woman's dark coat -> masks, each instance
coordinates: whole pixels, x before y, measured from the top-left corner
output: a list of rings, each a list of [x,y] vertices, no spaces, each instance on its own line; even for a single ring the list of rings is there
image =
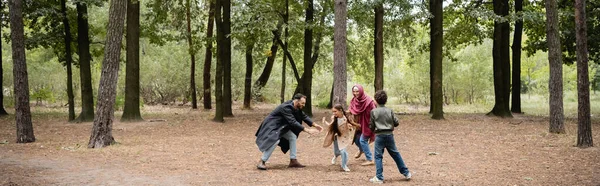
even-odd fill
[[[281,136],[291,130],[297,137],[300,132],[304,130],[304,126],[302,126],[302,120],[310,126],[313,126],[313,121],[300,109],[296,109],[293,104],[293,100],[290,100],[281,104],[270,113],[264,120],[258,129],[255,135],[256,137],[256,143],[260,151],[264,152],[279,140],[280,140],[279,146],[285,154],[289,149],[289,141]]]

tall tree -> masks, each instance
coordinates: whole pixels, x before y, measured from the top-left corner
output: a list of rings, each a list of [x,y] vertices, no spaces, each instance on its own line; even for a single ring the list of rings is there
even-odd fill
[[[313,66],[311,65],[312,61],[312,56],[311,58],[313,43],[313,29],[311,25],[313,24],[314,6],[314,0],[306,0],[307,6],[305,12],[306,15],[305,20],[305,24],[306,24],[304,32],[304,64],[303,81],[301,86],[303,90],[299,92],[306,95],[306,106],[302,109],[306,114],[312,116],[312,70]]]
[[[346,40],[347,36],[347,4],[346,0],[336,0],[334,7],[335,14],[334,27],[334,70],[333,100],[333,104],[341,104],[346,106],[347,82],[347,72],[346,68],[347,46]],[[374,37],[378,36],[377,30]],[[377,43],[374,45],[377,47]],[[377,48],[375,49],[377,52]],[[377,22],[376,27],[377,29]]]
[[[3,71],[1,59],[2,59],[0,54],[0,117],[3,116],[8,115],[8,114],[4,107],[4,96],[2,90],[3,92]],[[2,45],[1,37],[0,38],[0,50]],[[2,0],[2,7],[1,5],[2,9],[4,7],[4,3]]]
[[[280,94],[280,102],[282,103],[286,101],[285,95],[286,81],[286,66],[287,56],[283,54],[282,71],[282,82]],[[285,12],[283,18],[284,23],[286,26],[284,32],[284,44],[287,48],[288,44],[288,40],[289,32],[288,28],[289,14],[289,0],[285,0]]]
[[[89,28],[88,21],[87,8],[87,4],[81,1],[76,2],[77,15],[78,39],[77,38],[78,44],[79,65],[80,73],[81,94],[82,106],[82,110],[77,119],[75,119],[79,122],[86,122],[93,121],[94,117],[94,107],[92,81],[91,69],[90,64],[91,58],[90,49]]]
[[[383,52],[384,48],[383,47],[383,25],[384,9],[383,2],[379,1],[374,7],[375,18],[374,23],[374,56],[375,72],[374,85],[375,91],[383,90],[384,81],[383,76],[384,59]]]
[[[430,11],[433,16],[430,19],[430,71],[430,77],[431,107],[432,119],[444,119],[443,112],[443,82],[442,68],[443,50],[443,0],[430,0],[429,5]]]
[[[215,100],[216,104],[214,121],[220,122],[224,122],[224,111],[223,90],[223,65],[225,49],[224,50],[225,42],[225,38],[226,36],[224,32],[223,23],[223,18],[222,11],[224,0],[216,0],[215,9],[215,17],[217,33],[217,57],[215,77]]]
[[[191,64],[190,85],[190,90],[192,102],[192,109],[197,109],[197,96],[196,92],[195,73],[195,53],[196,53],[192,38],[191,21],[191,10],[190,12],[191,7],[190,2],[192,0],[186,0],[186,13],[187,31],[186,35],[187,35],[188,44],[189,48],[188,51],[191,57]]]
[[[209,7],[209,15],[207,23],[207,27],[206,36],[207,40],[206,42],[205,57],[203,73],[203,99],[204,109],[210,109],[212,108],[211,104],[212,100],[211,95],[211,78],[210,71],[211,73],[212,53],[212,46],[213,40],[212,42],[214,22],[215,12],[215,4],[214,0],[210,0]]]
[[[512,72],[512,97],[511,112],[516,113],[522,113],[521,108],[521,56],[522,46],[523,20],[522,16],[523,8],[523,0],[515,0],[514,3],[515,9],[515,13],[519,16],[515,22],[515,29],[513,37],[514,37],[512,47],[512,61],[513,65]]]
[[[251,86],[252,80],[251,82],[253,67],[253,60],[252,56],[254,45],[254,43],[250,43],[246,45],[245,53],[246,65],[245,83],[243,84],[245,85],[244,90],[244,99],[243,108],[246,109],[250,109],[251,107],[251,92],[252,84]]]
[[[509,107],[510,89],[510,58],[509,47],[510,27],[509,22],[497,19],[494,22],[494,31],[493,35],[494,39],[493,44],[493,70],[494,82],[495,104],[492,110],[487,114],[502,117],[512,117]],[[508,4],[508,0],[493,0],[494,13],[500,17],[504,17],[508,16],[509,5]]]
[[[589,95],[590,89],[589,83],[588,60],[587,37],[586,14],[585,8],[586,0],[575,0],[575,14],[577,53],[577,69],[578,109],[578,131],[577,146],[584,148],[593,146],[593,142],[590,113],[590,99]]]
[[[68,108],[68,120],[72,122],[75,118],[74,103],[74,97],[72,83],[72,67],[71,44],[71,40],[72,36],[71,35],[69,23],[66,6],[66,0],[61,0],[61,11],[62,19],[64,30],[64,36],[65,54],[64,59],[65,57],[65,64],[67,71],[67,86]]]
[[[23,0],[12,0],[8,2],[9,6],[9,13],[11,36],[12,45],[13,75],[15,99],[15,109],[16,127],[17,131],[16,136],[17,136],[16,143],[27,143],[35,141],[34,131],[33,131],[29,101],[29,90],[25,49],[24,27],[23,22],[23,16],[22,12],[23,8]]]
[[[126,75],[125,100],[122,118],[121,121],[142,121],[140,110],[140,74],[139,59],[140,49],[139,45],[140,31],[140,0],[127,0],[126,33]]]
[[[88,148],[100,148],[111,145],[114,141],[112,134],[112,123],[114,116],[114,107],[116,95],[116,87],[118,78],[119,64],[119,57],[121,53],[121,46],[126,9],[127,2],[124,0],[110,0],[109,17],[109,21],[107,27],[107,33],[104,57],[102,64],[102,70],[99,88],[98,91],[98,104],[96,112],[98,114],[95,118],[88,146]]]
[[[550,97],[549,102],[550,112],[549,131],[552,133],[565,133],[564,124],[563,97],[562,66],[561,46],[560,42],[558,16],[557,4],[556,0],[545,0],[546,14],[546,27],[548,50],[549,70],[550,68],[549,91]]]
[[[223,115],[226,117],[233,117],[232,108],[232,95],[231,72],[231,37],[228,36],[231,34],[231,0],[223,0],[222,7],[222,31],[224,32],[223,53],[223,87]]]
[[[255,81],[254,85],[255,91],[259,91],[265,86],[268,81],[270,77],[278,49],[278,41],[277,43],[278,36],[274,36],[272,44],[270,50],[270,54],[267,58],[267,60],[262,72],[258,79]],[[273,31],[279,33],[281,28],[280,24],[278,24],[277,29],[277,30]]]

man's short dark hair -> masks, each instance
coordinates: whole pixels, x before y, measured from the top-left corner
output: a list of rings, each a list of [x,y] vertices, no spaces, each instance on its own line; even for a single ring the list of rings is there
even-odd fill
[[[303,98],[306,98],[306,96],[300,93],[298,93],[293,96],[293,100],[299,100]]]
[[[380,90],[376,92],[374,97],[377,103],[380,104],[386,104],[387,100],[387,95],[386,91],[382,90]]]

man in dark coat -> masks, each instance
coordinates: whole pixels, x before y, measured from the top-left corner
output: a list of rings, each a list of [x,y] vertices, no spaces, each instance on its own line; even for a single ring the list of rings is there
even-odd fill
[[[256,143],[259,149],[263,154],[257,166],[258,169],[263,170],[267,170],[265,163],[269,158],[277,145],[279,145],[285,154],[290,149],[290,163],[288,167],[300,168],[305,166],[299,163],[296,158],[296,141],[299,133],[303,131],[311,134],[315,134],[322,130],[321,126],[313,122],[302,110],[306,102],[306,96],[299,93],[294,95],[293,99],[283,103],[273,110],[264,120],[256,132]],[[313,128],[313,126],[317,129],[302,126],[303,121]]]

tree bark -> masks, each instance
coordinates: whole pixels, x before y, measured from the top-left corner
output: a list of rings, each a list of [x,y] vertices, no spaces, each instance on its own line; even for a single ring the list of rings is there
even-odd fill
[[[3,71],[1,59],[2,59],[1,54],[0,55],[0,117],[8,115],[8,114],[4,107],[4,96],[2,90],[3,92]],[[1,37],[0,38],[0,50],[2,45]],[[0,3],[4,3],[5,2],[0,2]]]
[[[78,30],[78,42],[80,77],[81,88],[82,110],[80,114],[76,120],[79,122],[89,122],[94,120],[94,98],[93,94],[91,69],[90,65],[91,57],[89,46],[90,45],[89,36],[89,29],[87,11],[87,5],[81,2],[77,2],[76,4],[78,15],[77,14]]]
[[[196,93],[195,74],[195,50],[192,37],[191,26],[191,15],[190,11],[191,7],[190,2],[192,0],[186,0],[186,10],[187,32],[187,37],[189,49],[189,53],[191,57],[191,61],[190,80],[190,90],[192,102],[192,109],[197,109],[197,97]]]
[[[127,0],[127,14],[126,18],[127,23],[126,32],[127,32],[126,39],[126,45],[127,49],[126,58],[126,79],[124,111],[122,116],[121,121],[143,121],[140,111],[140,98],[139,59],[140,18],[139,14],[140,12],[140,0]]]
[[[203,99],[204,109],[211,109],[212,100],[211,93],[211,76],[212,50],[212,40],[208,39],[206,43],[205,57],[203,75]],[[213,36],[214,23],[215,11],[215,5],[214,1],[210,1],[209,10],[209,16],[207,24],[208,24],[207,29],[206,38],[212,38]]]
[[[274,35],[274,36],[271,48],[270,47],[271,54],[267,59],[265,66],[261,74],[254,84],[256,91],[258,91],[264,87],[267,83],[269,78],[270,78],[271,72],[274,64],[274,60],[275,60],[278,48],[278,40],[277,42],[278,35]],[[278,25],[278,30],[275,32],[279,33],[280,28]]]
[[[107,28],[107,34],[104,57],[100,82],[98,93],[98,104],[96,112],[98,115],[94,120],[92,131],[88,145],[88,148],[101,148],[110,145],[114,143],[114,139],[112,135],[112,124],[114,117],[114,107],[116,95],[116,87],[118,78],[119,64],[119,60],[121,52],[121,46],[126,9],[126,0],[110,0],[109,16],[109,20]]]
[[[246,67],[245,82],[244,97],[244,101],[243,108],[246,109],[250,109],[251,107],[251,98],[252,98],[251,94],[252,82],[253,60],[252,56],[254,45],[254,43],[253,43],[246,46],[245,59],[246,57]]]
[[[511,112],[516,113],[522,113],[521,108],[521,55],[522,45],[521,47],[522,39],[523,25],[523,21],[522,17],[515,21],[515,27],[513,43],[512,48],[513,53],[512,58],[513,65],[512,74],[512,97]],[[515,0],[515,11],[517,14],[521,14],[523,9],[523,0]]]
[[[71,35],[69,23],[67,15],[66,4],[66,0],[61,0],[61,13],[63,17],[62,20],[64,29],[65,59],[65,64],[67,71],[67,86],[68,108],[68,121],[72,121],[75,119],[74,102],[74,97],[72,83],[72,68],[71,43]]]
[[[384,62],[383,49],[383,17],[384,13],[383,2],[379,2],[374,9],[375,16],[374,27],[375,27],[374,32],[374,56],[375,72],[374,85],[375,91],[382,90],[384,86],[383,71]]]
[[[586,0],[575,0],[575,13],[576,35],[577,61],[577,69],[578,109],[578,129],[577,146],[582,148],[593,147],[593,142],[590,109],[589,81],[588,62],[587,34],[586,15],[585,8]]]
[[[564,124],[563,96],[562,59],[562,54],[560,40],[557,3],[556,0],[545,0],[546,14],[546,26],[548,50],[549,70],[550,70],[549,89],[550,98],[549,103],[550,110],[549,117],[550,117],[549,124],[549,132],[554,133],[565,133]]]
[[[34,131],[33,131],[29,101],[29,93],[27,69],[25,50],[25,44],[23,18],[22,12],[23,8],[23,0],[12,0],[8,2],[9,4],[9,13],[11,36],[12,46],[13,76],[15,99],[15,109],[16,127],[17,131],[16,136],[16,143],[27,143],[35,141]]]
[[[430,20],[430,37],[431,41],[430,46],[430,54],[431,76],[430,82],[431,84],[430,89],[431,103],[431,107],[432,119],[444,119],[443,110],[443,73],[442,75],[443,70],[442,66],[443,58],[443,8],[443,0],[430,0],[429,8],[433,16]]]
[[[285,55],[283,55],[282,70],[282,82],[280,94],[280,102],[282,103],[286,101],[285,97],[286,79],[286,66],[287,56]],[[284,46],[287,47],[288,45],[288,37],[289,33],[288,29],[289,11],[289,0],[285,0],[285,6],[284,23],[286,26],[284,33]]]
[[[346,0],[336,0],[334,7],[335,14],[334,25],[334,71],[333,100],[333,104],[342,104],[346,109],[347,79],[347,63],[346,59],[347,55],[347,45],[346,41],[347,35],[347,4]],[[376,30],[375,37],[382,36],[377,34],[377,28],[378,24],[376,22]],[[379,39],[376,39],[376,47],[378,46],[377,41]],[[381,13],[384,11],[381,9]],[[382,23],[382,21],[378,23]],[[375,50],[377,51],[377,47]]]
[[[222,4],[223,10],[223,21],[224,41],[225,46],[224,47],[223,76],[223,98],[224,106],[223,113],[225,117],[233,117],[232,108],[232,95],[231,72],[231,37],[228,36],[231,34],[231,19],[230,21],[231,0],[224,0],[224,4]]]
[[[217,57],[215,77],[215,116],[213,120],[217,122],[224,122],[224,114],[223,91],[223,67],[224,55],[225,37],[223,29],[222,6],[222,0],[217,0],[215,10],[215,17],[217,33]]]
[[[303,93],[306,97],[306,106],[302,109],[307,115],[312,116],[312,96],[311,92],[312,86],[312,65],[310,65],[312,62],[311,58],[313,42],[313,29],[309,25],[313,25],[314,4],[314,0],[306,0],[307,3],[305,23],[306,25],[304,32],[304,71],[303,76],[302,89],[301,93]]]
[[[500,21],[496,20],[494,23],[493,60],[494,91],[495,95],[495,104],[493,109],[487,114],[502,117],[512,117],[509,107],[510,89],[510,59],[509,48],[510,26],[507,21]],[[494,7],[494,11],[496,15],[504,17],[508,15],[508,0],[493,0]]]

